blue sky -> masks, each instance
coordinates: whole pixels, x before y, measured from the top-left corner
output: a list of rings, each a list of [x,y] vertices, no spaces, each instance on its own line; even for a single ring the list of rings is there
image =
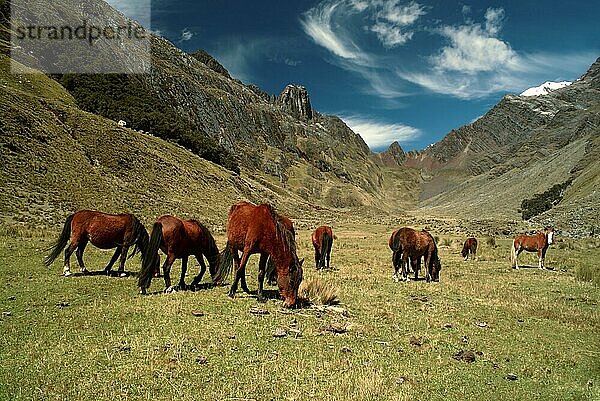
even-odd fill
[[[233,75],[246,83],[253,83],[270,93],[279,94],[288,82],[306,86],[314,108],[323,113],[337,115],[362,136],[373,150],[383,150],[397,139],[405,150],[421,149],[439,140],[450,131],[478,118],[508,93],[516,94],[547,81],[576,80],[600,55],[600,2],[592,1],[422,1],[366,0],[281,1],[155,0],[152,4],[152,28],[189,53],[201,48],[215,56]],[[135,18],[135,0],[108,0],[126,14]]]

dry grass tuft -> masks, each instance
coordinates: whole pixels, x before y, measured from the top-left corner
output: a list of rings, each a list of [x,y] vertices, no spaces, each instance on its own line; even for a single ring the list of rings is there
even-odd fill
[[[497,247],[496,246],[496,241],[495,237],[491,236],[489,237],[488,237],[486,241],[487,245],[493,248]]]
[[[300,286],[299,291],[299,296],[312,304],[321,305],[333,305],[339,303],[338,294],[338,289],[332,285],[324,282],[316,278],[311,278],[313,279],[303,281]]]

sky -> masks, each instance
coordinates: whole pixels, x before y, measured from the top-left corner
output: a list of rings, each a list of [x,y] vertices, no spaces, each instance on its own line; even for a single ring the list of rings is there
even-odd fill
[[[383,150],[397,140],[404,150],[419,150],[442,139],[447,133],[482,116],[506,94],[515,94],[548,81],[572,81],[580,77],[600,55],[600,1],[564,1],[544,0],[485,1],[315,0],[279,1],[211,0],[107,0],[114,6],[135,20],[137,11],[151,4],[151,29],[168,39],[184,51],[206,50],[225,66],[233,77],[257,85],[270,94],[279,94],[288,83],[302,85],[307,88],[313,108],[324,114],[334,114],[340,117],[376,151]]]

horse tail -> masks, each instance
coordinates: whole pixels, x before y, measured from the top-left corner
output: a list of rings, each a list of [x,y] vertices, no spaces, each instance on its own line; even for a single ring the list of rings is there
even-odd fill
[[[232,269],[233,263],[233,254],[232,254],[229,242],[228,241],[223,251],[219,255],[220,261],[217,269],[215,274],[212,281],[216,284],[221,284],[229,275]]]
[[[140,251],[143,259],[149,240],[149,236],[147,231],[144,226],[137,217],[132,215],[132,223],[133,227],[132,229],[133,241],[134,247],[131,253],[128,257],[128,259],[132,258],[138,251]]]
[[[156,265],[160,263],[158,251],[163,238],[162,235],[162,224],[158,222],[154,224],[145,252],[142,253],[142,266],[138,278],[138,286],[143,289],[149,288],[153,274],[154,274]]]
[[[320,266],[324,268],[325,265],[326,255],[330,248],[332,241],[332,239],[330,235],[325,231],[322,236],[321,241],[321,252],[320,256],[319,265]]]
[[[71,226],[74,215],[73,213],[67,217],[61,233],[56,243],[50,248],[46,250],[51,252],[44,260],[44,264],[47,268],[53,263],[56,258],[60,255],[62,251],[66,246],[69,240],[71,233]]]
[[[401,245],[399,231],[397,231],[393,234],[393,238],[391,242],[391,249],[395,252],[401,250]]]
[[[513,239],[513,242],[511,244],[511,261],[512,267],[515,267],[516,263],[516,253],[515,242]]]

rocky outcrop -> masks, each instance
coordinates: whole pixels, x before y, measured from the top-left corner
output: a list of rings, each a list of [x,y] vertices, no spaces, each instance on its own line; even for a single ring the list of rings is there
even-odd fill
[[[204,50],[200,49],[190,55],[204,64],[212,70],[228,78],[232,78],[229,73],[220,63]]]
[[[403,165],[405,161],[407,156],[397,141],[394,141],[385,151],[372,154],[372,158],[378,165],[392,168],[396,168]]]
[[[296,85],[287,85],[279,96],[277,100],[280,107],[295,118],[305,120],[309,120],[313,118],[313,111],[310,102],[308,92],[305,87]]]

